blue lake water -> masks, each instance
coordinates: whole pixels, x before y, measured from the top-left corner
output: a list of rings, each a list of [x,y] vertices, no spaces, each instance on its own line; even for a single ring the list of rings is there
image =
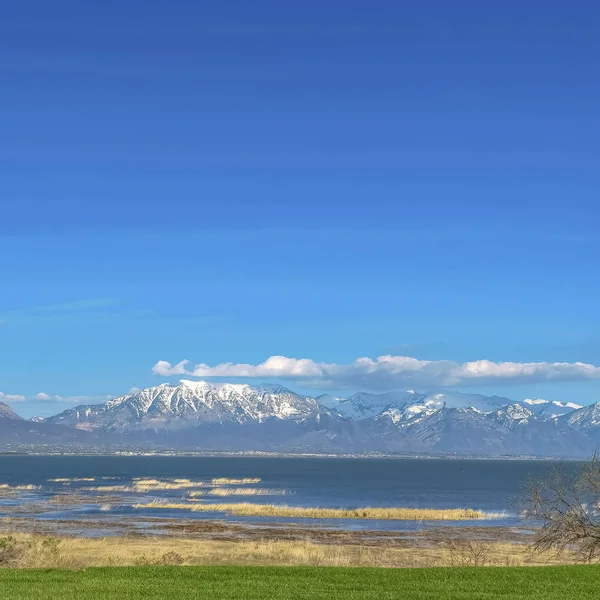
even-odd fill
[[[520,515],[528,479],[542,476],[556,464],[547,461],[356,458],[197,456],[20,456],[0,455],[0,483],[12,487],[37,486],[33,489],[20,491],[16,497],[0,497],[0,515],[11,516],[8,508],[16,504],[25,507],[27,502],[38,505],[38,511],[30,515],[35,519],[140,517],[213,518],[259,523],[270,521],[256,517],[228,517],[221,513],[196,513],[186,510],[136,509],[131,505],[156,500],[172,502],[187,501],[188,489],[112,492],[113,487],[129,486],[136,478],[170,481],[178,479],[198,482],[198,495],[210,493],[210,488],[241,489],[245,486],[209,483],[217,478],[261,480],[245,487],[261,489],[266,495],[240,495],[221,497],[198,497],[197,502],[229,502],[283,503],[288,505],[343,508],[364,507],[472,508],[505,515],[492,521],[476,521],[477,525],[515,525],[521,522]],[[39,502],[57,494],[98,495],[98,489],[122,499],[108,508],[98,501],[70,506],[56,506],[40,511]],[[341,520],[318,520],[320,526],[378,529],[408,529],[411,525],[401,522]],[[579,464],[571,462],[562,464],[565,470],[575,470]],[[310,523],[315,521],[294,518],[293,523]]]

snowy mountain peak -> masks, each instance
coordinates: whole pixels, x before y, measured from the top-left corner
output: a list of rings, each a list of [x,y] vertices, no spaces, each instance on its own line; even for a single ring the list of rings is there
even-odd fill
[[[343,417],[350,420],[359,420],[374,417],[391,408],[399,409],[414,401],[417,395],[412,389],[407,392],[390,392],[382,394],[373,394],[362,392],[357,393],[347,398],[324,395],[318,397],[317,400],[325,406],[336,412]]]
[[[316,398],[297,394],[281,385],[224,383],[184,379],[177,384],[165,383],[144,389],[135,389],[103,404],[78,406],[38,423],[12,420],[19,417],[7,406],[0,404],[0,440],[23,426],[21,435],[71,436],[73,440],[85,439],[101,443],[139,443],[165,447],[188,447],[216,450],[261,450],[268,449],[304,452],[309,449],[325,449],[350,451],[431,452],[556,455],[588,455],[600,440],[600,404],[579,409],[575,403],[528,399],[516,403],[506,398],[441,390],[424,393],[412,390],[376,394],[361,392],[346,397],[324,394]]]
[[[600,426],[600,401],[598,403],[575,410],[563,417],[569,426],[579,431],[591,429]]]
[[[572,402],[563,402],[540,399],[535,399],[527,398],[520,403],[525,406],[530,410],[538,417],[551,419],[555,419],[569,413],[582,408],[582,406]]]
[[[491,412],[490,416],[500,423],[510,428],[516,424],[527,424],[531,419],[535,419],[535,414],[529,409],[518,403],[515,403]]]
[[[446,409],[466,410],[472,413],[484,414],[498,409],[511,403],[510,399],[497,397],[488,397],[476,394],[468,394],[444,391],[445,392],[433,392],[422,394],[413,393],[402,405],[388,407],[379,415],[384,419],[390,419],[395,424],[403,426],[407,424],[413,424],[439,411]]]
[[[103,429],[114,431],[178,428],[209,424],[259,423],[274,419],[300,420],[313,416],[323,410],[315,399],[298,395],[281,386],[269,385],[254,387],[246,384],[214,383],[203,381],[182,380],[178,385],[163,384],[130,393],[111,400],[101,405],[78,406],[48,419],[52,423],[68,425],[90,430]]]

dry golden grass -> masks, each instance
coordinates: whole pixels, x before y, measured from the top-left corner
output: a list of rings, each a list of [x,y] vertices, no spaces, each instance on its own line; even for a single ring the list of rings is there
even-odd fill
[[[266,495],[270,496],[275,495],[285,495],[287,490],[283,490],[264,488],[253,488],[243,487],[241,488],[215,488],[199,491],[193,491],[189,492],[188,497],[193,498],[203,496],[217,496],[224,497],[229,496]]]
[[[555,555],[533,553],[528,548],[515,544],[483,543],[465,543],[428,548],[424,547],[404,548],[357,545],[322,545],[307,541],[209,541],[159,536],[155,538],[60,538],[23,534],[0,538],[0,566],[79,569],[94,566],[121,566],[151,564],[222,565],[272,565],[417,567],[440,566],[518,566],[574,563],[573,557],[565,553],[559,561]],[[8,550],[2,555],[2,547]]]
[[[79,478],[55,478],[47,480],[50,482],[57,483],[85,482],[91,482],[95,481],[95,478],[87,478],[81,477]]]
[[[112,485],[90,486],[80,487],[79,490],[83,491],[106,492],[139,492],[146,493],[156,491],[183,490],[206,487],[208,484],[201,482],[196,482],[185,480],[170,480],[166,481],[150,480],[138,480],[128,485]]]
[[[8,484],[0,484],[0,490],[17,491],[29,491],[38,490],[42,487],[38,485],[29,484],[25,485],[16,485],[12,486]]]
[[[394,507],[386,508],[366,507],[353,509],[316,508],[266,504],[242,503],[204,503],[193,504],[153,501],[145,504],[137,503],[132,506],[137,509],[157,508],[162,509],[189,510],[193,512],[220,512],[240,516],[252,516],[287,517],[327,519],[340,519],[411,520],[417,521],[450,520],[454,521],[490,518],[490,514],[471,509],[434,509],[400,508]]]
[[[121,492],[125,492],[146,491],[141,488],[137,489],[135,485],[104,485],[102,486],[84,486],[77,489],[80,491],[109,492],[112,493]]]
[[[260,478],[245,478],[239,479],[223,478],[214,478],[209,481],[196,481],[185,478],[158,479],[138,477],[133,479],[131,483],[123,484],[104,484],[79,487],[78,491],[89,492],[103,492],[107,493],[128,492],[147,493],[158,491],[183,490],[205,488],[215,488],[214,492],[207,494],[216,496],[239,495],[246,495],[241,492],[236,492],[235,488],[229,492],[219,486],[256,484],[260,482]],[[98,478],[88,477],[75,477],[71,478],[56,478],[48,479],[48,483],[57,483],[67,487],[72,483],[93,483],[99,480],[114,480],[114,477],[102,477]],[[0,484],[0,494],[9,495],[14,492],[40,490],[43,486],[37,485],[18,485]],[[249,491],[247,495],[265,495],[266,492]],[[277,492],[273,491],[268,494],[274,494]]]
[[[213,478],[210,482],[214,485],[238,485],[255,484],[260,483],[261,479],[259,478],[250,478],[234,479],[222,477],[223,478]]]
[[[134,478],[131,484],[106,485],[81,487],[79,489],[83,491],[106,492],[140,492],[145,493],[157,491],[182,490],[204,488],[215,488],[216,486],[233,485],[242,485],[255,484],[260,482],[260,478],[245,478],[241,479],[219,478],[214,478],[210,482],[204,481],[196,481],[184,478],[174,478],[163,480],[148,478]],[[237,495],[234,490],[229,494],[222,492],[218,492],[209,495],[225,496],[226,495]],[[56,481],[68,482],[76,480],[64,480],[55,480]],[[76,481],[89,481],[82,478]]]

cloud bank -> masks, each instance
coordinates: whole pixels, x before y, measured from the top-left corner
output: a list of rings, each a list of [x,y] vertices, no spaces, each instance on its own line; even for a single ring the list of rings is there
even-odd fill
[[[0,392],[0,402],[21,402],[26,400],[26,397],[24,395],[16,394],[6,394],[2,392]]]
[[[407,386],[460,386],[573,381],[600,379],[600,367],[580,362],[571,363],[561,362],[537,362],[523,363],[482,360],[460,363],[449,360],[428,361],[406,356],[383,355],[373,359],[366,357],[359,358],[349,364],[324,363],[305,358],[300,359],[281,356],[272,356],[258,365],[227,363],[210,366],[202,363],[192,367],[187,359],[174,365],[164,360],[158,361],[153,368],[154,375],[165,377],[183,375],[197,377],[282,379],[299,381],[305,384],[324,387],[355,388],[384,390]]]
[[[64,397],[59,395],[51,395],[44,392],[40,392],[33,396],[29,396],[21,394],[6,394],[0,391],[0,402],[7,402],[44,401],[44,402],[48,401],[69,403],[82,404],[90,404],[104,402],[114,397],[110,395],[88,396],[68,396]]]

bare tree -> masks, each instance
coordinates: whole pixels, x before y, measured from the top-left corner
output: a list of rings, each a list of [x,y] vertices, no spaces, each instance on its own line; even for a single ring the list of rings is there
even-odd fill
[[[530,516],[541,525],[536,535],[533,549],[541,551],[555,550],[560,554],[567,550],[578,553],[585,562],[592,562],[600,559],[600,460],[596,455],[575,472],[568,472],[564,467],[555,469],[544,479],[531,482],[529,496]]]

